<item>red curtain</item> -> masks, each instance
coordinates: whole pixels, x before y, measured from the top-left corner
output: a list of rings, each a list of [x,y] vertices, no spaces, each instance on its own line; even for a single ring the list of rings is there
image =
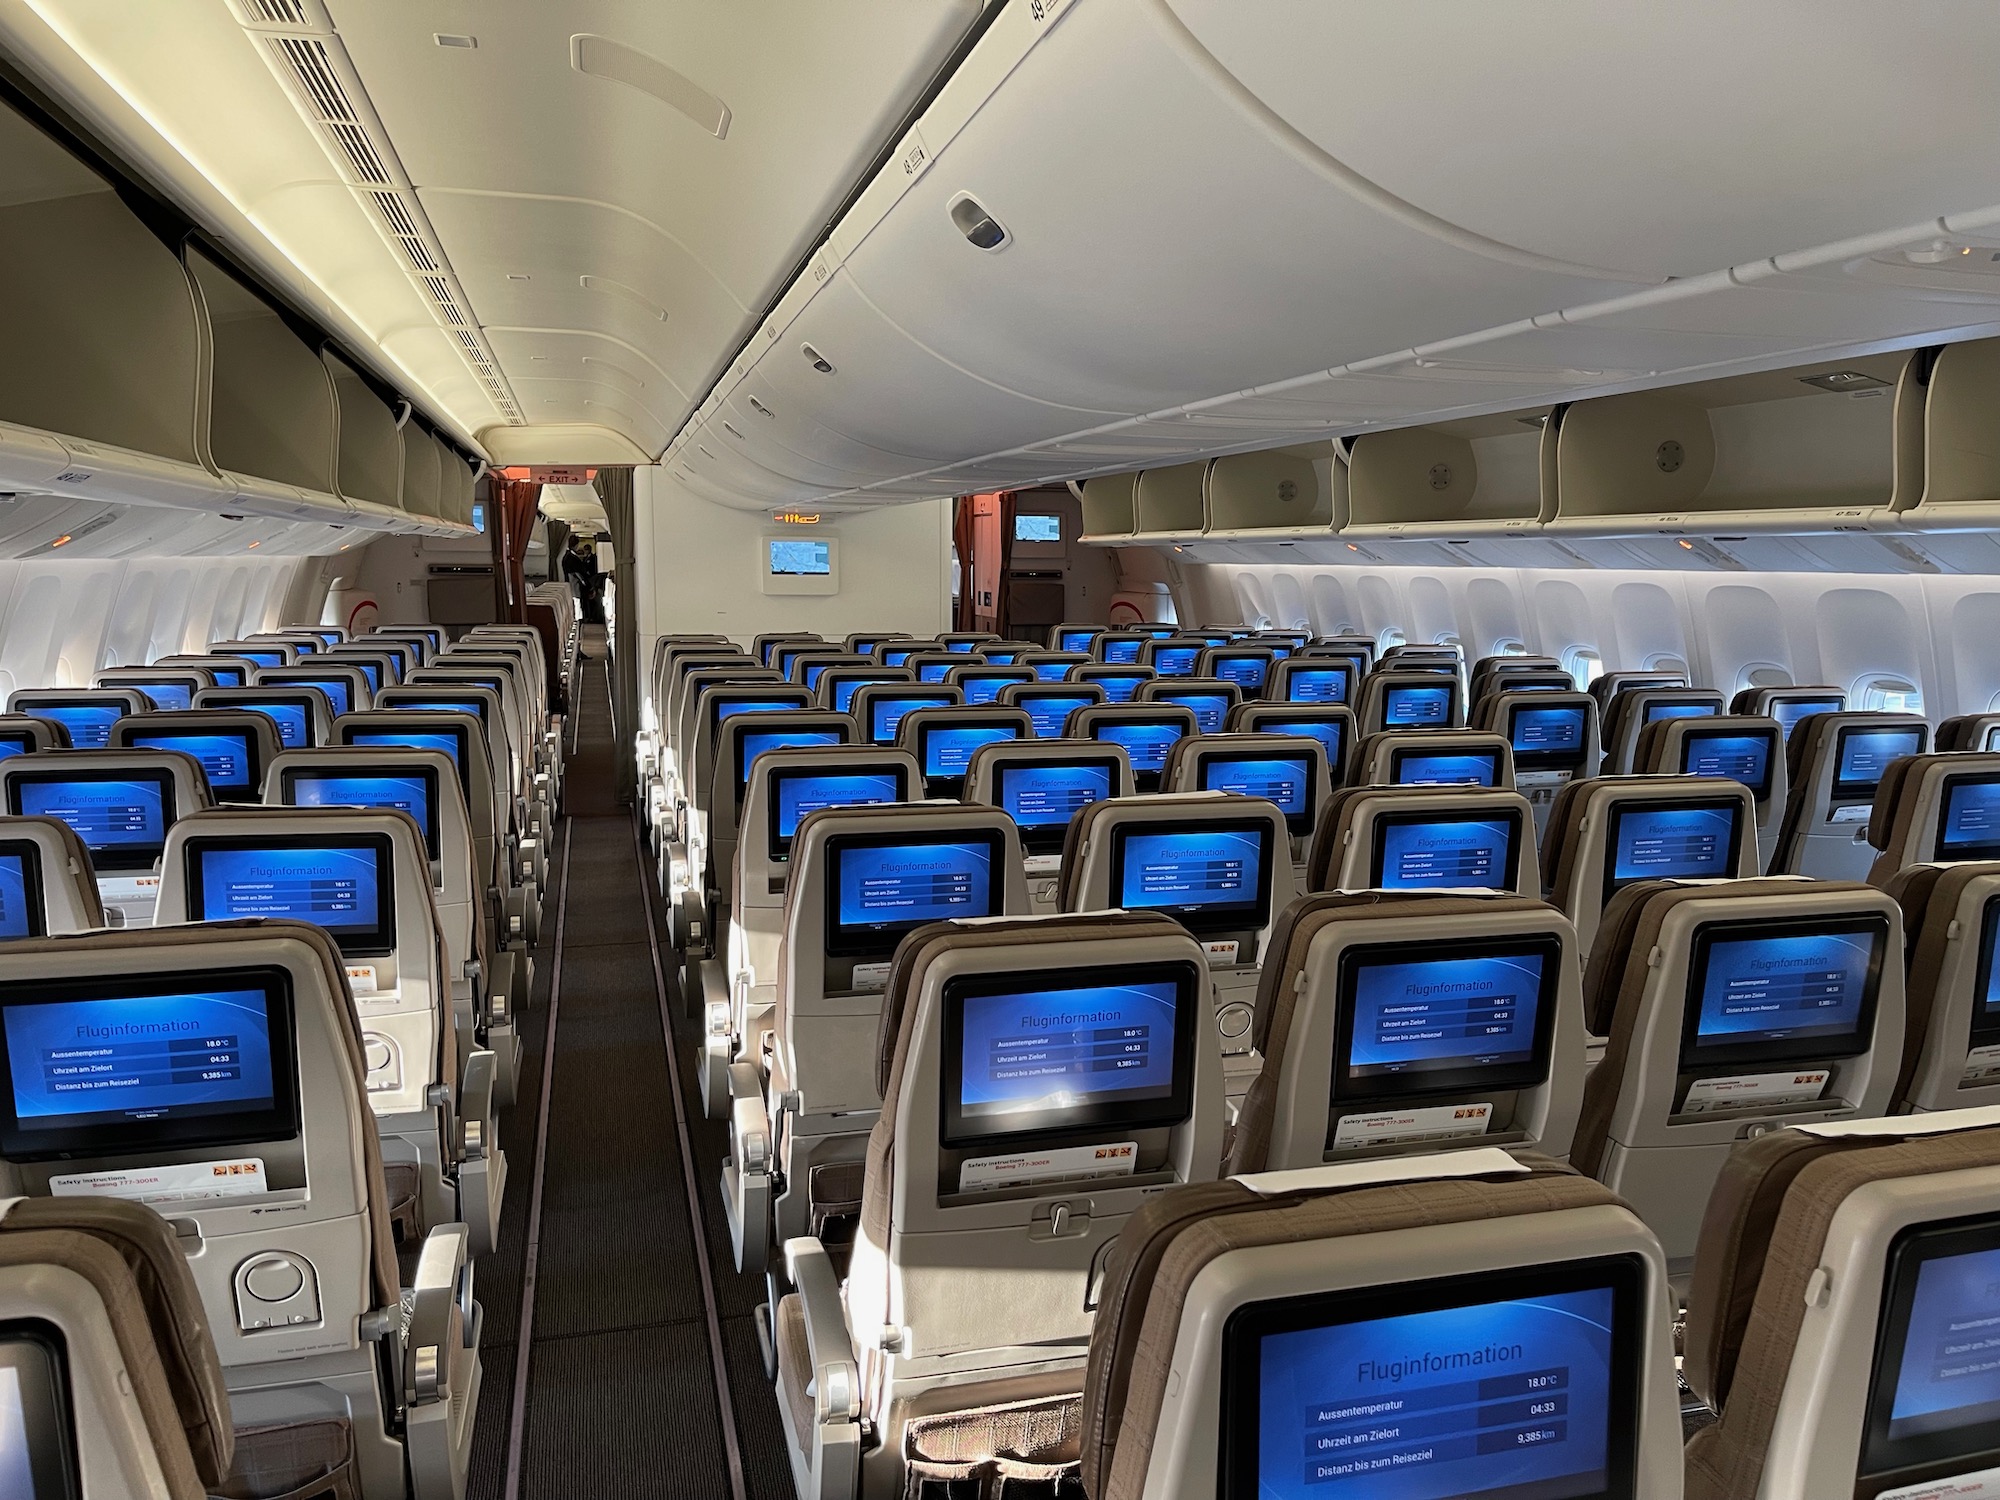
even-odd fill
[[[524,623],[526,592],[524,566],[542,486],[537,482],[491,478],[492,512],[499,522],[494,534],[496,562],[503,572],[505,587],[502,603],[504,619],[514,623]]]

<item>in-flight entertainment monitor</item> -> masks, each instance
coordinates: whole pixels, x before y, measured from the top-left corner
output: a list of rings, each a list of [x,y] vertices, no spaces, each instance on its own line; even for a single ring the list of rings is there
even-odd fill
[[[1135,777],[1157,778],[1163,770],[1171,749],[1186,733],[1183,721],[1177,716],[1156,720],[1135,719],[1123,722],[1101,722],[1092,727],[1091,739],[1117,744],[1125,748]]]
[[[872,742],[885,745],[894,744],[898,740],[901,720],[909,713],[919,709],[955,706],[958,702],[957,696],[933,694],[914,691],[871,695],[869,707],[869,737]]]
[[[839,770],[774,766],[768,773],[767,789],[770,812],[768,820],[767,851],[771,861],[787,860],[799,824],[809,813],[827,807],[903,802],[909,795],[903,766],[887,764],[879,766],[842,766]]]
[[[382,705],[385,709],[467,713],[475,715],[481,722],[482,728],[486,727],[489,701],[484,695],[476,693],[455,694],[432,688],[407,690],[422,693],[421,697],[406,698],[398,697]],[[799,706],[788,702],[787,707]]]
[[[1667,720],[1716,716],[1721,711],[1711,703],[1677,702],[1669,701],[1648,704],[1645,709],[1643,723],[1647,725]]]
[[[1924,728],[1916,725],[1844,725],[1837,732],[1835,772],[1831,792],[1834,801],[1873,801],[1883,773],[1893,760],[1922,753],[1925,740]]]
[[[86,700],[67,701],[48,699],[24,703],[17,711],[39,718],[50,720],[62,725],[68,733],[71,747],[78,749],[96,749],[108,746],[113,725],[126,715],[123,707],[116,703]]]
[[[18,755],[34,753],[36,742],[34,736],[25,731],[9,731],[0,734],[0,761]]]
[[[1025,851],[1040,854],[1058,852],[1062,848],[1069,823],[1077,811],[1094,802],[1114,796],[1118,763],[1109,755],[1093,757],[1085,751],[1073,759],[1002,762],[996,769],[996,792],[999,804],[1016,822]]]
[[[1093,683],[1104,689],[1105,701],[1109,703],[1123,703],[1133,701],[1141,685],[1153,679],[1153,674],[1146,668],[1133,668],[1122,671],[1117,669],[1105,670],[1100,666],[1076,674],[1072,680],[1082,683]]]
[[[1061,519],[1059,515],[1017,513],[1014,519],[1014,540],[1020,542],[1055,544],[1061,542]]]
[[[337,770],[301,767],[281,771],[281,794],[286,805],[311,806],[389,807],[409,813],[423,830],[428,857],[433,861],[441,858],[438,803],[439,789],[434,766],[406,766],[387,767],[347,766]]]
[[[1107,638],[1101,642],[1102,660],[1107,664],[1137,664],[1144,641],[1134,638]]]
[[[1521,821],[1518,809],[1495,812],[1481,809],[1383,813],[1375,819],[1370,884],[1375,889],[1485,888],[1511,890],[1517,878],[1521,843]]]
[[[282,749],[311,748],[314,743],[314,730],[310,699],[303,694],[289,695],[273,694],[255,699],[231,699],[228,707],[262,713],[273,721]]]
[[[247,659],[260,668],[274,668],[288,665],[287,653],[282,650],[265,647],[252,646],[230,647],[227,654]]]
[[[200,763],[211,792],[219,802],[256,802],[261,784],[261,768],[257,763],[254,735],[242,730],[203,731],[176,729],[130,736],[132,748],[172,750],[190,755]]]
[[[190,839],[184,847],[187,905],[194,921],[218,921],[258,917],[307,921],[328,931],[347,957],[383,957],[396,951],[393,851],[389,835],[378,833],[321,834],[255,835]]]
[[[1038,681],[1047,682],[1060,682],[1067,679],[1071,668],[1085,663],[1056,660],[1054,661],[1039,661],[1030,665]],[[989,658],[997,661],[1001,657],[997,654],[989,652]]]
[[[1272,661],[1261,654],[1244,653],[1240,654],[1218,653],[1213,662],[1213,675],[1219,679],[1237,683],[1246,698],[1256,696],[1263,691]]]
[[[348,725],[343,727],[343,742],[350,746],[374,748],[399,748],[440,751],[448,756],[464,785],[466,760],[469,752],[467,729],[461,725],[433,726],[408,730]]]
[[[1026,711],[1030,718],[1033,735],[1037,738],[1063,738],[1068,718],[1075,710],[1092,705],[1098,700],[1094,694],[1050,690],[1017,694],[1012,705]]]
[[[1581,702],[1549,707],[1514,704],[1509,707],[1509,739],[1517,772],[1579,771],[1584,765],[1588,747],[1588,709]]]
[[[1312,757],[1307,753],[1260,752],[1253,749],[1209,752],[1200,758],[1201,789],[1261,798],[1274,803],[1286,817],[1288,829],[1297,838],[1311,834],[1317,812]]]
[[[1453,687],[1449,684],[1400,684],[1386,687],[1383,692],[1383,724],[1386,729],[1442,728],[1451,726]]]
[[[1149,663],[1159,677],[1188,676],[1193,675],[1201,646],[1165,646],[1156,646]]]
[[[1741,802],[1733,797],[1707,801],[1626,802],[1612,806],[1607,823],[1604,899],[1607,903],[1616,891],[1637,881],[1655,879],[1731,878],[1737,872],[1744,834]]]
[[[1697,729],[1686,731],[1682,742],[1681,769],[1684,774],[1732,779],[1749,787],[1755,799],[1761,800],[1769,795],[1772,760],[1778,748],[1775,734],[1756,730],[1717,730]]]
[[[1094,626],[1060,631],[1056,649],[1065,652],[1088,652],[1097,636],[1102,633],[1101,629]]]
[[[1238,1307],[1223,1325],[1220,1500],[1570,1500],[1627,1500],[1638,1493],[1639,1408],[1648,1293],[1643,1261],[1629,1254],[1251,1302]]]
[[[1770,702],[1769,714],[1778,724],[1785,738],[1789,739],[1793,730],[1800,720],[1814,714],[1840,712],[1845,709],[1845,698],[1841,695],[1788,697],[1775,698]]]
[[[821,747],[846,744],[846,732],[836,726],[818,728],[764,729],[745,728],[736,739],[734,771],[739,794],[747,787],[750,772],[757,757],[767,751],[791,748]]]
[[[2000,1045],[2000,964],[1996,964],[1996,953],[2000,951],[2000,894],[1986,900],[1982,914],[1971,1023],[1970,1046]]]
[[[836,679],[832,692],[832,706],[835,712],[847,713],[851,711],[855,695],[862,686],[873,683],[891,683],[907,680],[899,676],[893,677],[860,675],[856,676],[843,676]]]
[[[0,839],[0,940],[43,936],[47,932],[43,900],[40,849],[34,841],[27,839]]]
[[[942,1137],[947,1147],[1021,1145],[1056,1132],[1090,1130],[1102,1141],[1116,1141],[1137,1130],[1175,1125],[1190,1115],[1193,1099],[1193,1040],[1198,988],[1209,981],[1192,963],[1168,962],[966,976],[946,981],[943,992]]]
[[[134,688],[144,694],[157,711],[182,711],[192,707],[193,689],[185,679],[121,679],[115,685],[120,688]]]
[[[1002,668],[990,673],[972,672],[961,674],[959,681],[965,704],[972,705],[996,702],[1003,688],[1022,681],[1010,668]]]
[[[962,785],[973,754],[983,745],[1020,739],[1019,725],[1011,721],[984,723],[973,721],[947,721],[919,724],[917,731],[916,754],[926,781],[940,790]]]
[[[71,1411],[67,1348],[62,1332],[52,1323],[33,1317],[0,1322],[0,1493],[22,1500],[83,1500]]]
[[[1227,694],[1192,689],[1182,690],[1167,689],[1156,693],[1151,701],[1174,704],[1188,708],[1194,713],[1198,732],[1205,734],[1218,733],[1221,729],[1233,704]]]
[[[1460,1091],[1535,1087],[1548,1079],[1561,959],[1561,938],[1550,934],[1350,947],[1340,958],[1334,1092],[1338,1100]]]
[[[931,921],[1000,915],[1006,885],[1000,869],[1006,841],[1000,829],[915,833],[840,834],[829,838],[825,946],[830,955],[853,957],[890,953],[904,934]]]
[[[104,1157],[291,1139],[300,1129],[291,978],[282,968],[263,968],[19,981],[0,984],[0,1065],[9,1087],[0,1092],[0,1154],[15,1162]]]
[[[1500,755],[1496,749],[1427,749],[1419,746],[1393,747],[1390,754],[1390,776],[1392,785],[1496,787],[1499,783]]]
[[[1351,699],[1354,676],[1353,665],[1347,661],[1326,663],[1308,661],[1292,665],[1285,679],[1287,701],[1302,703],[1348,703]]]
[[[1695,934],[1689,965],[1682,1048],[1682,1069],[1763,1064],[1784,1066],[1859,1054],[1867,1048],[1888,936],[1887,920],[1877,915],[1706,923]]]
[[[1196,936],[1263,928],[1269,921],[1273,856],[1272,826],[1262,819],[1126,823],[1112,830],[1111,885],[1115,905],[1130,910],[1157,911],[1172,916]]]
[[[166,768],[88,772],[53,769],[18,775],[9,784],[10,811],[16,815],[56,817],[69,824],[89,850],[97,873],[151,871],[163,852],[167,834],[177,815],[172,773]]]
[[[1976,774],[1947,776],[1941,789],[1941,811],[1933,858],[1938,862],[2000,859],[2000,777]]]
[[[1344,748],[1345,720],[1339,716],[1302,711],[1278,713],[1263,712],[1257,718],[1252,732],[1302,736],[1316,739],[1324,746],[1332,785],[1337,787],[1343,782],[1345,771]]]
[[[824,540],[775,538],[768,540],[768,571],[775,576],[800,577],[826,577],[832,573],[831,546]]]

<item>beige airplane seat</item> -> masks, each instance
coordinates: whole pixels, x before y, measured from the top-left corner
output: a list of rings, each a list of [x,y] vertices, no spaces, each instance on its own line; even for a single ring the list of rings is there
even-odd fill
[[[1775,719],[1788,740],[1800,720],[1813,714],[1844,711],[1848,706],[1845,691],[1837,688],[1807,686],[1778,688],[1756,687],[1741,689],[1731,700],[1729,712],[1733,714],[1765,716]],[[1973,745],[1953,748],[1978,748]]]
[[[1737,1144],[1707,1206],[1687,1312],[1684,1378],[1721,1419],[1693,1435],[1685,1453],[1688,1500],[1820,1500],[1832,1496],[1890,1500],[1989,1494],[2000,1459],[1992,1412],[2000,1390],[1990,1349],[1996,1276],[2000,1274],[2000,1110],[1986,1109],[1779,1130]]]
[[[1441,1155],[1272,1172],[1170,1191],[1129,1219],[1109,1257],[1089,1354],[1080,1430],[1082,1484],[1093,1500],[1152,1500],[1195,1496],[1614,1495],[1679,1500],[1682,1462],[1668,1274],[1653,1233],[1606,1188],[1549,1159],[1478,1148]]]
[[[52,1045],[82,1025],[112,1031],[167,1026],[199,1039],[205,1064],[228,1071],[225,1112],[210,1111],[213,1085],[190,1088],[176,1071],[144,1072],[152,1119],[106,1121],[18,1072],[0,1105],[0,1193],[37,1204],[71,1195],[149,1200],[169,1217],[197,1287],[229,1388],[238,1474],[259,1475],[260,1493],[349,1493],[363,1500],[462,1500],[480,1382],[478,1305],[472,1300],[465,1225],[437,1226],[399,1262],[379,1137],[367,1098],[365,1050],[338,947],[321,928],[275,920],[83,935],[15,944],[0,989],[0,1022],[14,1050]],[[112,1063],[144,1069],[157,1042],[113,1042]],[[141,1096],[121,1090],[121,1112]]]
[[[2000,993],[1996,993],[1995,943],[2000,940],[2000,861],[1910,864],[1895,872],[1882,886],[1901,907],[1907,946],[1905,1043],[1892,1112],[1925,1112],[2000,1105]]]
[[[1591,952],[1605,906],[1624,887],[1650,879],[1748,879],[1760,874],[1754,827],[1755,807],[1748,787],[1739,782],[1687,776],[1633,776],[1571,782],[1558,794],[1541,847],[1541,863],[1550,901],[1573,922],[1583,958]]]
[[[485,728],[496,787],[502,791],[507,841],[520,889],[528,895],[527,908],[531,922],[538,923],[541,891],[546,882],[547,850],[539,831],[544,821],[528,777],[500,669],[478,669],[438,665],[415,672],[406,686],[383,691],[379,706],[386,709],[426,705],[473,706]],[[530,945],[538,940],[531,932]]]
[[[1690,685],[1684,673],[1648,670],[1603,672],[1585,687],[1598,700],[1608,730],[1612,703],[1618,694],[1629,689],[1657,687],[1683,688]]]
[[[1902,867],[1921,862],[1943,863],[2000,859],[2000,754],[1969,752],[1916,754],[1891,763],[1884,773],[1869,815],[1868,841],[1878,852],[1867,879],[1882,887]]]
[[[1751,788],[1755,808],[1759,869],[1769,869],[1790,794],[1784,733],[1775,720],[1763,716],[1715,715],[1657,720],[1642,729],[1634,751],[1633,774],[1645,776],[1690,775],[1736,781]]]
[[[98,749],[12,757],[0,761],[0,810],[11,816],[53,817],[71,826],[87,850],[106,919],[114,926],[145,926],[152,922],[159,891],[159,865],[174,821],[212,805],[201,765],[190,755],[174,750]]]
[[[1072,818],[1066,840],[1059,893],[1060,910],[1071,913],[1121,909],[1146,911],[1173,918],[1201,943],[1214,989],[1218,1049],[1224,1057],[1226,1096],[1240,1099],[1257,1070],[1252,1038],[1260,975],[1278,919],[1297,897],[1286,816],[1269,800],[1218,792],[1183,792],[1139,796],[1089,805]]]
[[[1352,659],[1316,657],[1297,653],[1274,663],[1266,682],[1264,697],[1274,703],[1301,705],[1352,707],[1358,698],[1357,686],[1365,669]]]
[[[1121,746],[1096,740],[1038,739],[996,742],[977,749],[969,766],[963,802],[1004,809],[1017,829],[1030,914],[1046,915],[1059,909],[1062,854],[1071,820],[1085,807],[1104,799],[1132,797],[1135,789],[1129,758]]]
[[[264,713],[273,723],[278,732],[282,749],[308,748],[328,743],[334,716],[331,700],[319,688],[298,684],[204,689],[195,694],[194,709],[250,710]]]
[[[972,755],[984,744],[1033,739],[1033,723],[1026,710],[993,703],[977,705],[966,703],[957,706],[914,709],[902,716],[897,727],[899,747],[914,757],[922,772],[923,796],[956,800],[963,794]]]
[[[1178,792],[1211,791],[1262,798],[1275,804],[1286,818],[1295,882],[1303,889],[1304,864],[1319,817],[1332,796],[1324,743],[1307,735],[1285,736],[1272,732],[1206,734],[1184,739],[1173,745],[1162,777],[1166,790]]]
[[[1495,788],[1424,786],[1354,786],[1335,793],[1321,817],[1308,858],[1307,886],[1314,891],[1491,889],[1540,898],[1542,888],[1532,811],[1519,792]]]
[[[771,749],[841,747],[859,742],[855,721],[848,714],[816,709],[753,709],[721,719],[706,799],[705,834],[706,891],[712,900],[716,924],[724,929],[735,900],[736,851],[746,790],[757,757]],[[706,904],[680,916],[683,921],[708,909]]]
[[[1535,815],[1538,835],[1545,835],[1555,801],[1565,786],[1597,777],[1603,758],[1597,703],[1585,692],[1503,688],[1479,700],[1473,719],[1474,727],[1501,734],[1508,742],[1513,769],[1513,787],[1526,796]],[[1500,678],[1502,684],[1520,679]]]
[[[701,958],[690,949],[685,979],[688,1004],[698,1005],[703,1037],[698,1073],[704,1109],[710,1119],[724,1118],[729,1108],[729,1066],[736,1061],[761,1062],[776,1000],[777,969],[794,840],[805,816],[823,807],[916,801],[922,785],[916,762],[907,751],[864,745],[772,749],[760,756],[745,792],[735,855],[732,906],[714,957]],[[718,914],[707,915],[712,930]]]
[[[195,666],[154,666],[111,667],[94,674],[91,685],[97,689],[136,688],[146,695],[154,711],[187,709],[191,707],[193,694],[202,688],[218,685],[211,671]]]
[[[1365,735],[1391,730],[1462,729],[1465,722],[1465,704],[1461,682],[1456,673],[1406,669],[1387,662],[1361,680],[1356,708],[1360,732]]]
[[[456,1029],[447,950],[433,897],[423,830],[412,815],[393,809],[272,807],[215,809],[176,824],[163,865],[159,925],[272,916],[313,923],[325,929],[341,951],[368,1067],[365,1085],[383,1145],[386,1177],[402,1228],[414,1239],[436,1224],[461,1221],[471,1229],[470,1254],[480,1256],[495,1248],[506,1170],[494,1119],[497,1058]]]
[[[304,654],[296,642],[272,639],[264,636],[249,636],[239,640],[209,642],[208,649],[210,653],[245,656],[260,666],[282,666],[296,664]]]
[[[1881,1116],[1892,1101],[1905,1036],[1901,914],[1892,898],[1864,884],[1777,878],[1727,882],[1643,882],[1620,891],[1605,911],[1585,977],[1585,1019],[1592,1033],[1609,1038],[1602,1062],[1589,1075],[1571,1161],[1621,1194],[1654,1227],[1677,1270],[1693,1252],[1703,1204],[1736,1140],[1783,1125]]]
[[[1994,732],[2000,729],[2000,714],[1984,713],[1952,716],[1941,721],[1937,728],[1933,748],[1939,752],[1962,751],[1992,751],[2000,748],[2000,736]]]
[[[0,760],[14,756],[71,748],[67,728],[53,720],[24,713],[0,714]]]
[[[1579,957],[1573,928],[1559,912],[1540,900],[1514,895],[1367,892],[1306,895],[1293,904],[1276,924],[1257,996],[1251,1042],[1262,1064],[1237,1115],[1227,1167],[1232,1174],[1296,1168],[1373,1156],[1435,1152],[1471,1142],[1565,1158],[1579,1116],[1586,1060]]]
[[[1644,772],[1637,758],[1640,737],[1647,728],[1665,720],[1723,715],[1725,706],[1722,694],[1714,690],[1684,687],[1636,686],[1619,691],[1604,709],[1602,737],[1604,752],[1601,774],[1622,775]]]
[[[1386,730],[1364,736],[1357,746],[1351,783],[1357,786],[1468,786],[1513,789],[1515,774],[1512,750],[1504,736],[1485,730]]]
[[[190,754],[200,763],[213,800],[222,803],[255,803],[260,797],[265,770],[281,747],[274,722],[266,716],[255,711],[211,709],[164,710],[120,721],[112,726],[111,747],[119,749],[168,749]]]
[[[676,781],[672,735],[677,725],[672,716],[670,698],[682,675],[681,660],[696,656],[719,658],[721,662],[739,661],[746,666],[756,666],[759,662],[720,637],[669,635],[656,638],[648,683],[648,696],[642,704],[642,722],[636,746],[643,768],[664,796]]]
[[[696,650],[670,655],[669,661],[675,675],[666,684],[663,727],[665,745],[663,766],[666,778],[666,807],[658,836],[678,840],[682,837],[681,821],[690,783],[691,753],[687,722],[689,698],[698,698],[702,686],[757,683],[784,687],[782,676],[775,669],[759,667],[751,658],[737,653]]]
[[[911,683],[869,684],[856,689],[849,711],[859,730],[862,742],[892,747],[899,743],[901,721],[909,713],[921,708],[939,708],[961,705],[964,699],[959,689],[940,684]]]
[[[230,1477],[236,1445],[224,1377],[185,1253],[173,1229],[151,1208],[110,1198],[39,1198],[17,1201],[0,1211],[0,1378],[9,1396],[6,1443],[0,1447],[0,1477],[17,1500],[78,1495],[91,1500],[204,1500]]]
[[[1790,793],[1775,852],[1767,868],[1772,874],[1797,874],[1827,880],[1865,880],[1875,858],[1868,839],[1873,804],[1884,775],[1894,761],[1926,752],[1929,726],[1920,716],[1898,713],[1846,712],[1815,714],[1801,720],[1787,742],[1787,776]]]
[[[844,1285],[826,1248],[810,1236],[788,1240],[774,1331],[779,1407],[801,1500],[903,1497],[918,1479],[958,1480],[1004,1463],[1017,1477],[1051,1479],[1069,1470],[1097,1284],[1107,1252],[1128,1218],[1163,1188],[1214,1180],[1223,1115],[1211,1003],[1201,948],[1175,922],[1148,914],[1118,912],[930,925],[905,939],[881,1025],[877,1078],[883,1108],[869,1140],[859,1225]]]
[[[874,1042],[900,939],[917,928],[940,920],[1028,915],[1028,899],[1016,829],[1004,811],[985,805],[915,804],[825,808],[807,816],[794,840],[794,872],[787,886],[768,1053],[730,1066],[731,1150],[723,1169],[724,1199],[739,1271],[762,1271],[771,1248],[801,1234],[833,1241],[858,1211],[867,1137],[879,1110]]]
[[[175,653],[156,657],[151,665],[165,670],[184,666],[201,669],[213,679],[212,686],[247,686],[258,664],[244,657],[204,653]]]
[[[1135,788],[1140,794],[1159,791],[1164,769],[1174,743],[1199,732],[1194,711],[1180,704],[1129,702],[1104,704],[1075,711],[1065,729],[1073,737],[1121,745],[1126,751],[1132,768]]]
[[[0,816],[0,941],[78,932],[105,927],[106,919],[89,851],[70,824],[55,816]]]
[[[544,847],[558,802],[560,753],[553,753],[549,733],[550,719],[539,652],[521,641],[467,636],[438,659],[439,667],[498,673],[504,709],[508,712],[523,770],[524,790],[534,814],[534,835]]]

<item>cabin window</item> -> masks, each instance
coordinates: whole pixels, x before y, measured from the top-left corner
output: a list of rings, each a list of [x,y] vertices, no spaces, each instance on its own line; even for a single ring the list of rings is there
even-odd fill
[[[1529,651],[1525,642],[1515,638],[1505,638],[1495,642],[1492,654],[1501,657],[1516,657],[1528,655]]]
[[[1406,644],[1407,638],[1403,630],[1397,627],[1392,626],[1384,629],[1378,634],[1378,651],[1384,651],[1392,647]]]
[[[1756,663],[1746,667],[1741,678],[1741,685],[1748,688],[1779,688],[1794,686],[1792,675],[1787,668],[1771,663]]]
[[[1884,675],[1863,680],[1855,695],[1859,707],[1866,711],[1922,714],[1924,710],[1923,696],[1920,688],[1903,678]]]
[[[1644,667],[1648,670],[1679,675],[1687,682],[1692,683],[1693,679],[1689,672],[1689,668],[1685,659],[1670,653],[1656,653],[1646,659]]]
[[[1581,647],[1575,647],[1564,655],[1564,666],[1579,688],[1584,688],[1601,676],[1605,669],[1599,652]]]

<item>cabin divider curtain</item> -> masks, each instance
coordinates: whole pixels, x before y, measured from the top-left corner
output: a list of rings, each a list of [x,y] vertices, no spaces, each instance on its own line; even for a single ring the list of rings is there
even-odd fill
[[[619,801],[630,805],[636,794],[636,769],[631,742],[638,719],[638,672],[639,638],[634,476],[631,467],[599,469],[593,482],[605,510],[613,545],[615,569],[612,580],[615,607],[611,619],[613,650],[610,660],[610,680],[614,725]]]
[[[525,623],[526,587],[524,565],[538,506],[541,486],[538,482],[495,478],[490,479],[493,514],[500,520],[496,543],[496,562],[503,571],[502,618],[512,623]]]
[[[953,537],[955,557],[959,568],[958,588],[954,604],[952,629],[956,631],[972,631],[976,599],[973,547],[974,501],[970,495],[956,498],[953,515]]]

